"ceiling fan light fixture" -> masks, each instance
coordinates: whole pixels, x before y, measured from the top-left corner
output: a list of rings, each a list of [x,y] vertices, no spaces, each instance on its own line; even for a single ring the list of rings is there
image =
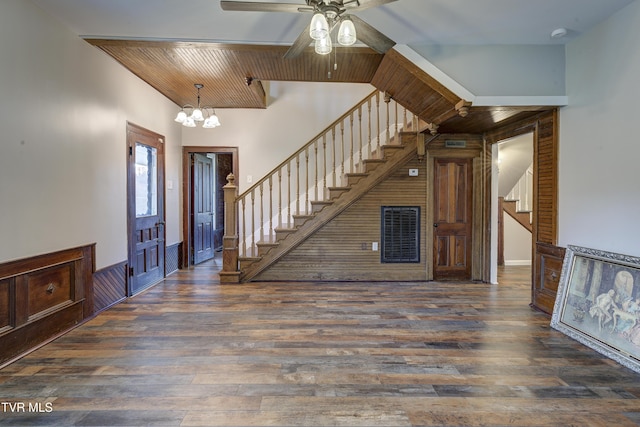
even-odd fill
[[[340,25],[338,35],[338,43],[344,46],[348,46],[352,45],[356,42],[357,38],[355,26],[349,17],[344,17]]]
[[[331,53],[332,49],[332,44],[331,39],[330,37],[326,37],[315,41],[315,51],[317,54],[324,55]]]
[[[325,38],[329,35],[329,27],[328,22],[326,18],[322,12],[316,12],[313,16],[310,26],[310,37],[316,41]]]

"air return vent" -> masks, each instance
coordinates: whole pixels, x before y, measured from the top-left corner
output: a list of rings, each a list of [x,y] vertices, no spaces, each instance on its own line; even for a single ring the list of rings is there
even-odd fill
[[[386,263],[420,263],[420,207],[415,206],[411,207],[401,207],[383,206],[381,209],[381,233],[382,239],[381,262]]]
[[[465,148],[466,146],[466,141],[464,140],[445,140],[445,147],[450,148]]]

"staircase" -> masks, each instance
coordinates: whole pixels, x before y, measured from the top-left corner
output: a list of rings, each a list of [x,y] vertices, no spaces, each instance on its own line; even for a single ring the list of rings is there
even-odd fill
[[[233,176],[225,189],[225,204],[230,212],[225,212],[225,230],[237,230],[237,236],[227,236],[223,256],[223,270],[220,275],[221,281],[234,283],[250,281],[350,206],[411,158],[416,156],[418,143],[423,143],[419,120],[383,93],[375,91],[342,116],[245,192],[236,197]]]
[[[517,222],[530,232],[532,232],[531,211],[518,211],[517,208],[518,200],[503,200],[502,205],[504,212],[508,214]]]
[[[532,217],[533,195],[533,165],[530,165],[518,181],[504,199],[502,203],[504,212],[508,214],[521,225],[532,233]]]

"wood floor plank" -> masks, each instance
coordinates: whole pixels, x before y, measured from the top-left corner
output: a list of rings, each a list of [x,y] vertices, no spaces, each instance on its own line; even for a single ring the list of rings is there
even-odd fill
[[[531,289],[529,268],[511,267],[500,271],[499,284],[416,282],[265,282],[223,286],[217,281],[218,259],[187,270],[177,272],[149,290],[109,308],[90,321],[0,371],[0,425],[126,426],[517,426],[640,426],[640,376],[549,327],[549,317],[528,307]]]

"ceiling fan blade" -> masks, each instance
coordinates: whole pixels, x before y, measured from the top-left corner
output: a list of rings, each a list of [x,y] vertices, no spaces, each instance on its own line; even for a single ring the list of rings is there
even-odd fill
[[[310,45],[313,40],[310,35],[308,26],[307,25],[300,34],[293,44],[285,54],[284,57],[286,59],[290,59],[294,58],[298,56]]]
[[[221,0],[220,3],[221,8],[226,11],[246,11],[269,12],[298,12],[300,8],[305,5],[285,3],[268,3],[254,2],[232,1]]]
[[[350,1],[345,0],[342,5],[347,9],[354,9],[363,10],[369,8],[380,6],[397,1],[398,0],[348,0]]]
[[[349,15],[354,24],[356,31],[357,39],[367,45],[380,54],[384,54],[396,44],[393,40],[390,39],[360,18],[354,15]]]

